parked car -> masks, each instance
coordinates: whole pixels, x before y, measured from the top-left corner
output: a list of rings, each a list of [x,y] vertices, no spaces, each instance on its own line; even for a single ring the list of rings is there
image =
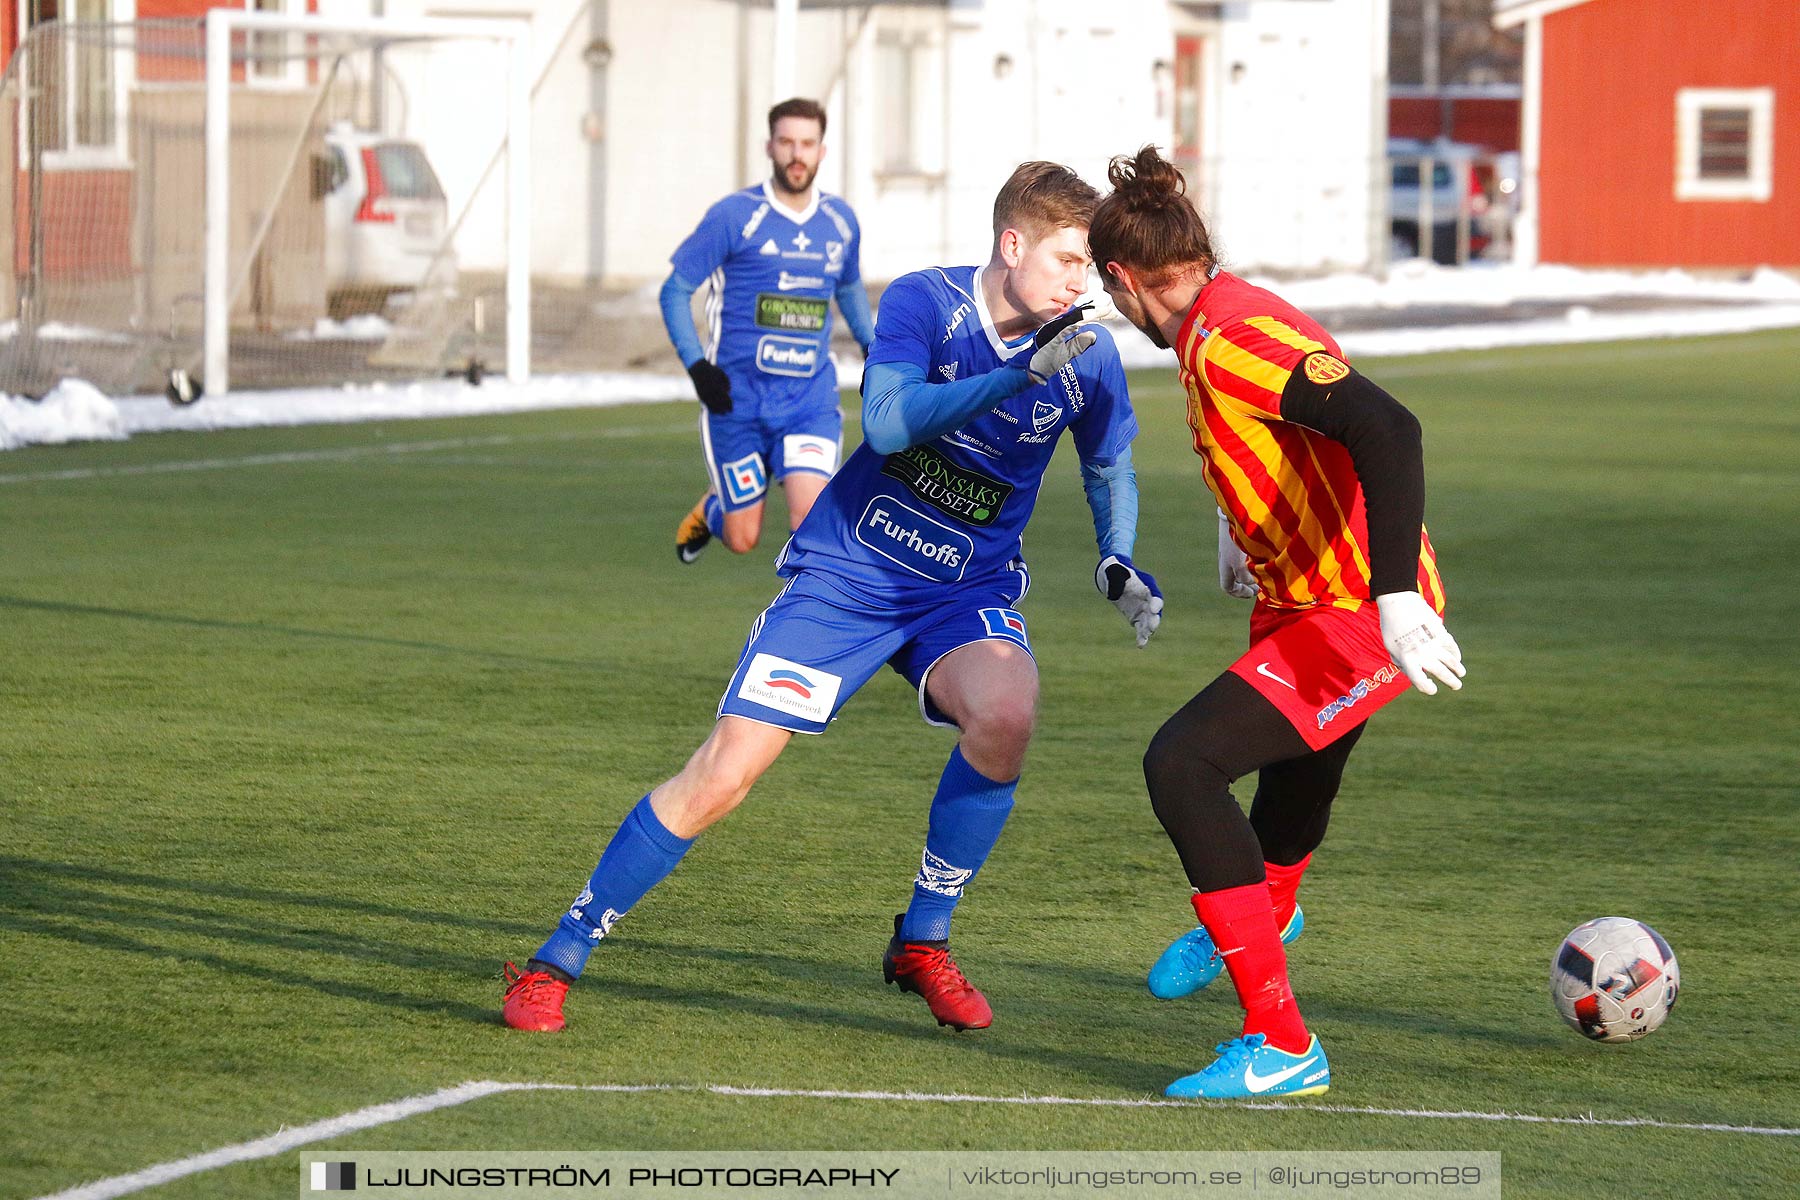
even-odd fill
[[[417,290],[430,272],[433,283],[449,283],[456,277],[454,250],[444,245],[447,227],[447,202],[443,188],[420,144],[337,122],[326,130],[321,184],[325,216],[325,273],[329,311],[334,318],[381,310],[394,295]]]
[[[1391,257],[1396,258],[1428,257],[1441,264],[1454,265],[1458,260],[1458,223],[1466,212],[1469,225],[1469,257],[1477,257],[1486,246],[1490,235],[1483,221],[1489,201],[1482,174],[1492,175],[1492,161],[1479,146],[1396,138],[1389,140]],[[1421,209],[1426,205],[1430,224],[1429,250],[1422,245],[1420,234]],[[1430,165],[1429,197],[1422,196],[1422,177],[1427,161]]]

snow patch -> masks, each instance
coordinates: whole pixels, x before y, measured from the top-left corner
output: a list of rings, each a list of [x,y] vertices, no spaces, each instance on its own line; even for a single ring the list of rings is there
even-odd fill
[[[1397,265],[1385,279],[1348,275],[1296,281],[1255,280],[1302,309],[1322,314],[1329,327],[1332,310],[1383,309],[1397,313],[1387,327],[1344,333],[1339,339],[1346,354],[1355,357],[1415,355],[1457,350],[1742,332],[1800,326],[1800,280],[1765,267],[1740,280],[1703,279],[1678,270],[1641,273],[1500,265],[1448,268],[1417,260]],[[692,384],[684,374],[608,372],[538,376],[517,387],[496,376],[477,387],[455,379],[234,393],[177,409],[159,395],[109,399],[86,382],[67,379],[41,401],[0,397],[0,449],[83,440],[115,440],[137,433],[458,416],[669,401],[694,402]],[[1408,327],[1405,311],[1451,308],[1500,308],[1531,301],[1561,303],[1560,315],[1429,327]],[[1169,368],[1176,360],[1114,317],[1115,339],[1127,368]],[[380,316],[362,316],[344,322],[320,321],[301,339],[383,340],[394,331]],[[648,286],[604,302],[606,311],[656,307],[656,288]],[[1634,310],[1594,303],[1614,297],[1684,299],[1697,304]],[[40,337],[110,339],[120,335],[50,323],[38,329]],[[852,356],[837,363],[840,386],[854,390],[860,383],[861,362]],[[17,323],[0,324],[0,340],[17,334]]]
[[[0,451],[33,444],[60,444],[74,441],[125,440],[128,436],[118,405],[90,384],[77,379],[64,379],[39,401],[0,396]]]
[[[284,335],[286,340],[297,341],[334,340],[379,342],[388,340],[394,328],[385,318],[375,314],[362,314],[339,322],[326,317],[317,319],[311,330],[295,330]]]

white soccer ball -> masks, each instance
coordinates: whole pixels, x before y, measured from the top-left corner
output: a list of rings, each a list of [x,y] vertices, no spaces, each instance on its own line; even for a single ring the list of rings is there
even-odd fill
[[[1628,1042],[1645,1036],[1660,1027],[1676,1003],[1680,980],[1678,964],[1669,944],[1652,928],[1632,918],[1602,917],[1576,927],[1563,941],[1552,962],[1550,985],[1553,1002],[1564,1021],[1588,1038],[1606,1042]]]

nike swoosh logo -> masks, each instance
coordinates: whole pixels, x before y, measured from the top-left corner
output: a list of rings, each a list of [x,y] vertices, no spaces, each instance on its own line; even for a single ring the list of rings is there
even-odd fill
[[[1246,1066],[1244,1080],[1245,1087],[1253,1094],[1258,1094],[1271,1088],[1305,1070],[1317,1061],[1316,1055],[1296,1065],[1265,1076],[1257,1074],[1253,1066]]]
[[[1268,662],[1264,662],[1258,665],[1256,669],[1257,673],[1262,675],[1293,690],[1298,691],[1295,685],[1270,671]]]

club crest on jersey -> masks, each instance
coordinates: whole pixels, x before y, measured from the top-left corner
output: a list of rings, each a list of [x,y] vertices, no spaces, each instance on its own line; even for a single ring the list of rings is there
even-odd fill
[[[1315,384],[1323,386],[1337,382],[1347,377],[1350,369],[1346,363],[1332,355],[1321,352],[1315,352],[1305,357],[1304,370],[1307,379]]]
[[[1028,634],[1024,618],[1016,610],[999,608],[982,608],[979,613],[985,625],[988,636],[1009,640],[1029,650]]]
[[[833,274],[839,273],[843,265],[845,248],[844,242],[834,241],[826,241],[826,272]]]
[[[1052,428],[1063,415],[1063,408],[1041,399],[1035,402],[1032,416],[1034,432],[1042,434]]]
[[[760,453],[755,452],[743,458],[723,464],[721,471],[728,499],[735,504],[744,504],[762,495],[767,489],[766,469]]]
[[[842,683],[841,677],[814,667],[766,653],[758,653],[752,658],[736,696],[763,706],[821,723],[829,719]]]

